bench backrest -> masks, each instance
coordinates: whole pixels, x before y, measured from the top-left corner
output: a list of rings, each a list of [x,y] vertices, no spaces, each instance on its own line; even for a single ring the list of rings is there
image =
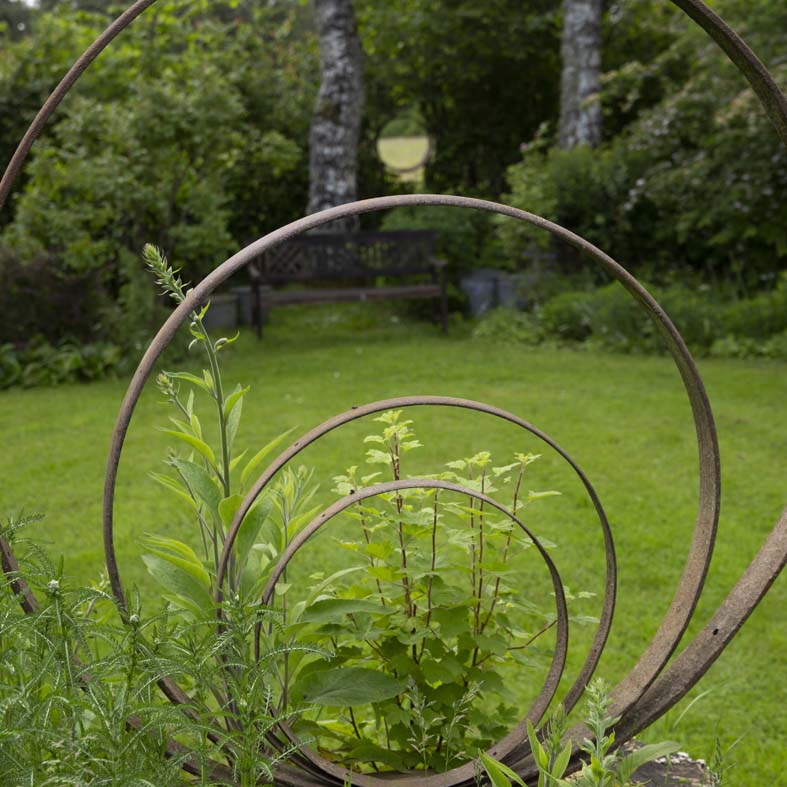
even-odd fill
[[[369,278],[378,276],[415,274],[432,271],[436,232],[428,230],[408,230],[404,231],[309,234],[289,240],[270,250],[255,261],[254,267],[261,280],[271,284],[281,284],[300,281]]]

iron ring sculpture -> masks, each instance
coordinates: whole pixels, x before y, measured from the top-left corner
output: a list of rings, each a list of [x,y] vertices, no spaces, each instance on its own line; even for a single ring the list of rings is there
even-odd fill
[[[548,230],[596,260],[619,280],[656,322],[677,365],[689,397],[698,438],[700,465],[700,490],[698,512],[688,561],[669,611],[651,644],[626,678],[613,690],[614,713],[623,716],[616,728],[618,742],[628,739],[668,710],[699,680],[745,621],[787,562],[787,511],[786,507],[757,556],[705,627],[665,670],[666,662],[674,652],[695,607],[706,575],[718,522],[720,481],[718,444],[709,402],[695,365],[681,337],[655,301],[621,266],[583,239],[537,216],[483,200],[431,195],[416,196],[380,198],[334,208],[300,220],[274,232],[230,258],[204,280],[173,313],[156,336],[133,377],[119,414],[108,458],[104,498],[105,553],[113,590],[122,611],[127,607],[115,557],[112,524],[115,483],[121,450],[136,402],[155,361],[192,310],[204,303],[213,289],[262,251],[299,233],[344,216],[405,205],[448,205],[491,211],[525,221]],[[782,141],[787,145],[787,100],[767,70],[741,38],[701,0],[671,0],[712,37],[751,84]],[[2,208],[37,136],[75,82],[106,46],[156,0],[137,0],[106,29],[75,63],[45,103],[21,141],[0,182],[0,204]],[[17,572],[16,560],[8,543],[0,542],[3,570],[14,575],[13,589],[19,594],[22,607],[28,612],[35,610],[35,599]],[[276,781],[296,787],[309,787],[336,783],[336,778],[319,770],[301,771],[286,767]],[[525,779],[535,774],[533,761],[525,747],[508,761]],[[162,690],[176,703],[189,700],[175,684],[164,680]],[[568,736],[577,738],[583,731],[576,727]]]
[[[226,535],[217,570],[217,613],[221,621],[222,586],[233,547],[243,519],[277,473],[302,451],[329,433],[354,420],[387,410],[418,406],[438,406],[458,408],[491,415],[516,425],[543,441],[568,463],[582,483],[592,503],[602,529],[606,564],[605,589],[602,611],[596,633],[582,668],[562,701],[567,713],[575,706],[596,668],[611,628],[616,598],[617,569],[612,532],[597,493],[583,471],[571,457],[547,435],[533,425],[510,413],[483,403],[450,397],[414,396],[386,400],[356,407],[325,422],[297,440],[266,468],[254,484],[241,505]],[[311,535],[342,510],[361,499],[374,496],[392,488],[436,488],[451,489],[487,502],[510,518],[538,544],[537,540],[517,518],[489,497],[448,484],[416,479],[392,485],[379,485],[361,490],[337,502],[307,525],[291,543],[271,573],[271,579],[263,592],[263,603],[269,603],[275,583],[284,567]],[[497,743],[488,753],[492,756],[503,761],[514,758],[527,745],[527,720],[537,723],[542,717],[557,689],[562,672],[555,660],[541,694],[523,721],[503,740]],[[448,779],[456,783],[471,783],[474,777],[472,763],[436,776],[427,782],[418,777],[419,785],[427,784],[437,787]],[[348,772],[302,748],[310,763],[343,782]],[[355,774],[358,783],[371,787],[382,787],[381,780]],[[560,631],[561,616],[558,610],[558,645],[555,656],[564,649],[563,636]],[[259,659],[259,639],[261,626],[257,625],[255,651]],[[547,555],[539,547],[539,551],[551,566]]]
[[[546,550],[532,531],[514,514],[489,496],[463,486],[443,481],[422,479],[410,479],[379,484],[362,489],[337,501],[316,517],[295,536],[273,569],[262,594],[263,604],[270,604],[278,581],[290,561],[308,540],[340,513],[359,502],[382,494],[416,488],[452,491],[475,499],[497,510],[513,522],[531,540],[549,571],[556,600],[557,622],[557,640],[549,672],[543,687],[524,720],[490,751],[491,756],[501,760],[527,741],[527,721],[536,724],[540,721],[556,693],[568,651],[569,622],[565,594],[557,568]],[[447,784],[473,784],[475,774],[474,763],[469,762],[449,771],[431,776],[407,774],[399,777],[396,783],[403,786],[438,787]],[[348,769],[337,765],[306,747],[300,745],[299,753],[318,774],[333,777],[337,783],[345,784],[349,774]],[[354,773],[353,782],[366,787],[385,787],[390,784],[390,780],[368,775]]]
[[[114,490],[123,443],[136,404],[157,360],[189,316],[208,301],[212,292],[235,272],[263,252],[290,238],[336,219],[365,212],[409,205],[438,205],[485,210],[523,221],[546,230],[582,251],[603,267],[631,293],[654,321],[665,339],[678,368],[691,405],[699,445],[700,465],[700,496],[692,544],[687,564],[669,610],[654,638],[629,674],[612,692],[616,716],[631,711],[662,670],[674,652],[695,608],[710,562],[718,519],[720,495],[720,467],[718,446],[711,408],[696,366],[682,338],[658,304],[639,282],[609,256],[579,236],[545,219],[511,207],[487,201],[446,195],[402,195],[361,201],[337,207],[297,220],[251,244],[225,261],[192,290],[166,321],[147,350],[132,379],[118,417],[107,467],[104,504],[105,556],[111,587],[122,610],[127,606],[114,548],[113,519]],[[226,563],[232,541],[244,517],[274,470],[262,474],[236,513],[224,544],[222,565]],[[317,776],[319,783],[341,783],[348,777],[356,784],[372,787],[368,777],[342,770],[340,778],[327,762]],[[529,746],[524,742],[503,754],[504,761],[517,765],[523,757],[523,776],[527,779]],[[303,772],[285,767],[280,770],[279,781],[294,787],[304,787]],[[169,697],[179,702],[186,702],[186,695],[169,679],[163,679],[162,688]],[[455,787],[469,787],[475,777],[472,768],[456,769]],[[570,698],[573,703],[582,695],[580,687]],[[300,447],[297,441],[292,448],[296,453]]]

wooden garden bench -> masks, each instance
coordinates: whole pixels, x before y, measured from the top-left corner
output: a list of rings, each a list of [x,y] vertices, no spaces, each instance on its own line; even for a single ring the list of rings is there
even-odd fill
[[[282,305],[398,299],[432,298],[435,302],[435,315],[445,332],[447,328],[447,305],[444,269],[445,262],[434,257],[435,232],[423,230],[405,231],[307,234],[282,243],[248,265],[252,288],[252,318],[259,338],[262,333],[263,319],[270,307]]]

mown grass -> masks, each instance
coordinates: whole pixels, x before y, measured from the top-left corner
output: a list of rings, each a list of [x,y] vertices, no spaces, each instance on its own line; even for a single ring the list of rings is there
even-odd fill
[[[458,328],[445,339],[429,326],[399,322],[394,311],[360,306],[341,310],[321,308],[276,311],[263,343],[246,334],[226,359],[226,378],[251,385],[239,443],[252,449],[290,426],[302,431],[353,405],[395,395],[431,393],[478,399],[513,411],[550,433],[584,467],[600,494],[614,530],[620,565],[620,597],[613,633],[598,671],[613,683],[629,670],[655,631],[683,569],[694,520],[698,481],[693,426],[679,378],[668,358],[619,356],[472,341]],[[103,563],[99,511],[107,446],[126,383],[110,381],[93,385],[6,392],[0,395],[0,436],[2,440],[3,514],[39,511],[47,515],[36,531],[84,582],[97,577]],[[721,442],[724,490],[718,545],[693,631],[705,622],[754,555],[785,504],[784,456],[787,450],[787,365],[771,362],[703,361],[700,365],[714,408]],[[710,757],[717,735],[724,749],[741,737],[726,759],[737,764],[730,781],[740,787],[787,784],[782,770],[787,751],[784,675],[787,668],[787,580],[782,576],[736,639],[694,692],[708,691],[673,727],[686,703],[658,722],[651,736],[678,738],[694,756]],[[148,531],[187,535],[189,526],[172,498],[148,478],[151,471],[159,470],[169,442],[159,430],[168,414],[151,384],[135,414],[123,458],[118,489],[117,547],[125,582],[151,592],[140,559],[139,538]],[[557,488],[563,493],[532,514],[536,530],[559,544],[554,554],[567,586],[599,591],[603,556],[591,509],[578,482],[556,458],[546,454],[529,479],[533,489]],[[436,471],[443,462],[485,449],[503,463],[515,450],[541,450],[534,440],[485,416],[426,410],[412,413],[424,446],[412,471]],[[362,437],[373,428],[360,422],[303,454],[328,498],[332,475],[363,460]],[[329,537],[303,553],[304,567],[323,566],[332,553]],[[572,643],[575,666],[589,635],[581,630]]]

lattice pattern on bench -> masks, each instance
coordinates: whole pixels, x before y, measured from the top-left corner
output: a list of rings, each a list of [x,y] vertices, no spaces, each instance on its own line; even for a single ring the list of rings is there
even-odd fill
[[[253,261],[249,267],[253,290],[253,322],[260,337],[265,313],[270,306],[311,303],[332,303],[369,300],[430,298],[435,301],[435,313],[445,331],[447,327],[447,304],[444,271],[445,263],[434,256],[435,232],[413,231],[341,233],[323,233],[298,236],[272,248]],[[388,279],[411,279],[418,276],[420,281],[392,285]],[[344,282],[343,286],[336,287],[336,282]]]

